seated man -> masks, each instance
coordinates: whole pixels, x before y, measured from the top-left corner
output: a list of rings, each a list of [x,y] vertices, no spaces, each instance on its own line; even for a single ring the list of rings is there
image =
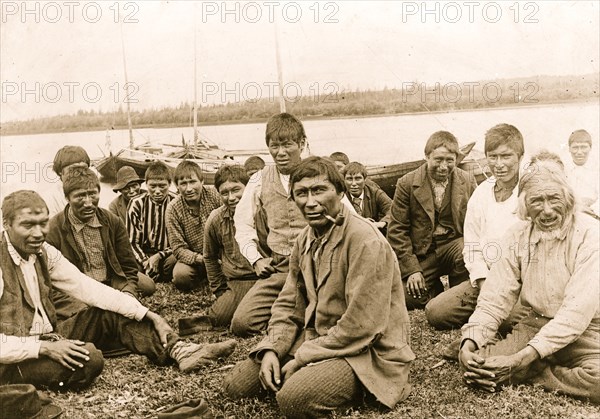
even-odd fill
[[[487,276],[492,265],[500,256],[499,241],[508,228],[519,221],[516,214],[517,204],[517,189],[520,165],[524,152],[523,136],[516,127],[506,124],[498,124],[485,133],[484,150],[490,170],[494,176],[480,184],[469,199],[464,224],[464,247],[463,251],[464,263],[469,273],[469,279],[432,299],[425,308],[426,317],[430,324],[438,329],[450,329],[460,327],[466,322],[475,309],[480,289]],[[457,356],[457,347],[453,356]]]
[[[462,345],[458,358],[464,371],[464,380],[469,385],[493,392],[501,385],[526,383],[537,384],[550,391],[554,391],[600,403],[600,290],[598,222],[588,215],[576,211],[574,194],[561,169],[556,163],[545,160],[521,178],[518,214],[524,221],[514,226],[504,237],[500,258],[493,266],[480,293],[475,311],[463,328]],[[531,306],[532,312],[513,327],[513,332],[500,341],[494,338],[500,322],[506,318],[519,298],[524,306]]]
[[[344,179],[347,191],[346,195],[354,207],[357,213],[367,219],[375,223],[375,226],[385,233],[386,228],[390,218],[389,214],[391,209],[392,201],[386,193],[378,187],[373,187],[372,183],[367,183],[367,172],[365,166],[357,162],[351,162],[342,169],[341,173]]]
[[[244,167],[248,176],[249,177],[253,175],[255,173],[261,170],[265,167],[265,163],[263,159],[261,157],[257,156],[249,156],[244,163]]]
[[[127,215],[127,208],[130,200],[145,192],[141,188],[141,184],[145,181],[139,177],[133,168],[129,166],[122,166],[117,173],[117,181],[113,189],[114,192],[119,194],[109,205],[108,209],[114,214],[120,217],[124,224],[126,223]]]
[[[349,157],[345,154],[345,153],[337,151],[339,152],[333,152],[329,157],[334,163],[340,172],[341,172],[344,167],[348,164],[350,163]]]
[[[206,223],[204,239],[204,260],[211,290],[216,299],[208,311],[209,315],[180,319],[180,334],[187,334],[186,328],[191,334],[199,330],[209,330],[213,327],[228,327],[236,309],[242,299],[255,283],[258,278],[249,262],[243,257],[235,240],[235,228],[233,217],[237,205],[249,180],[244,167],[238,166],[222,165],[215,175],[214,185],[220,194],[223,202],[222,206],[212,211]]]
[[[395,191],[387,237],[398,258],[406,293],[407,308],[411,309],[424,307],[430,299],[441,293],[444,289],[440,279],[441,275],[448,275],[450,288],[468,279],[468,273],[465,268],[462,254],[463,246],[463,226],[468,201],[476,186],[475,180],[471,174],[455,167],[459,149],[455,136],[446,131],[438,131],[430,136],[425,147],[426,163],[399,179]]]
[[[289,200],[289,175],[301,160],[301,154],[306,143],[306,136],[303,124],[291,114],[281,113],[270,118],[266,127],[266,142],[275,165],[268,165],[251,177],[238,204],[234,217],[236,231],[235,237],[242,254],[254,268],[256,275],[260,278],[239,304],[232,320],[231,329],[233,334],[244,337],[260,333],[264,330],[271,315],[271,306],[279,294],[286,280],[292,246],[298,234],[306,225],[306,221],[294,203]],[[344,197],[345,205],[352,208],[348,200]],[[267,243],[262,243],[261,237],[265,239]],[[267,233],[261,236],[261,230]],[[264,255],[269,250],[270,256]]]
[[[47,242],[58,250],[83,273],[98,281],[137,298],[141,295],[151,295],[155,289],[155,284],[148,276],[139,273],[124,224],[118,217],[106,210],[98,207],[100,188],[99,179],[88,167],[71,168],[63,177],[63,190],[68,203],[61,213],[54,216],[50,221]],[[68,318],[78,310],[77,304],[68,304],[71,299],[55,297],[55,306],[58,318]]]
[[[177,197],[169,191],[171,177],[168,166],[161,162],[152,162],[145,172],[145,181],[149,192],[131,200],[128,206],[127,219],[126,225],[130,241],[139,269],[142,270],[156,282],[170,282],[173,276],[173,268],[177,260],[172,253],[167,234],[166,215],[168,204]]]
[[[600,215],[598,208],[599,186],[599,175],[597,167],[595,169],[589,159],[590,153],[592,146],[592,139],[590,134],[585,130],[576,130],[570,136],[568,141],[569,149],[573,162],[569,162],[565,170],[567,177],[576,194],[576,196],[583,206],[591,209],[596,215]]]
[[[73,167],[89,167],[91,162],[88,154],[81,146],[73,146],[67,145],[58,150],[54,159],[52,169],[57,175],[59,179],[54,185],[46,190],[42,191],[42,196],[45,197],[49,207],[50,217],[63,211],[67,203],[63,193],[61,183],[62,177],[67,170]]]
[[[342,406],[361,400],[365,390],[377,398],[380,403],[390,408],[407,397],[410,391],[408,379],[409,368],[414,356],[409,344],[409,323],[397,261],[388,243],[371,223],[353,213],[341,203],[344,193],[344,183],[333,163],[324,158],[310,157],[300,163],[290,178],[291,196],[308,223],[294,242],[287,281],[273,306],[267,335],[250,354],[250,358],[239,363],[225,380],[225,391],[231,398],[252,397],[266,393],[263,389],[274,392],[282,414],[288,417],[322,417]]]
[[[221,205],[221,197],[213,187],[205,187],[203,174],[199,165],[194,162],[185,160],[176,167],[174,175],[174,181],[180,195],[169,204],[166,213],[166,226],[170,245],[177,260],[173,273],[173,283],[180,291],[188,291],[198,287],[206,278],[206,270],[203,257],[204,235],[205,224],[211,212]]]
[[[182,371],[190,371],[221,356],[228,356],[236,346],[233,340],[205,346],[182,342],[162,317],[142,306],[135,298],[105,285],[83,274],[52,246],[45,243],[49,220],[47,206],[36,192],[22,190],[10,194],[3,200],[2,207],[4,232],[0,240],[0,340],[0,384],[28,384],[55,389],[76,389],[89,385],[101,372],[104,362],[99,350],[118,341],[131,352],[145,355],[156,365],[166,365],[174,360]],[[91,306],[64,321],[58,321],[53,301],[52,286]]]

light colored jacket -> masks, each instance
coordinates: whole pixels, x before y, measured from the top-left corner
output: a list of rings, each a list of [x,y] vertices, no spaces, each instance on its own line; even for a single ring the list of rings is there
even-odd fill
[[[274,350],[281,360],[289,352],[301,366],[335,358],[345,358],[365,388],[383,404],[391,408],[398,402],[403,400],[411,393],[408,378],[410,363],[415,357],[409,345],[409,321],[397,258],[386,240],[372,223],[342,207],[342,214],[346,217],[342,226],[334,227],[319,253],[316,276],[310,249],[310,227],[306,227],[299,235],[293,248],[287,281],[273,307],[267,336],[249,355],[255,357],[265,350]],[[297,336],[302,340],[296,343]]]

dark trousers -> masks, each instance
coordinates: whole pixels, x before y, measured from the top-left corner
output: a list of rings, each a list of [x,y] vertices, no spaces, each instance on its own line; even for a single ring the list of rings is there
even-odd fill
[[[264,279],[258,279],[254,285],[245,295],[239,304],[233,316],[231,323],[231,332],[237,336],[246,337],[262,333],[266,328],[271,315],[271,308],[278,296],[286,280],[289,267],[289,257],[273,253],[273,261],[272,265],[276,268],[277,272]]]
[[[145,355],[154,363],[158,365],[165,365],[171,362],[168,352],[162,345],[152,323],[145,320],[139,322],[127,318],[121,315],[96,308],[89,308],[79,312],[67,319],[58,323],[56,332],[65,338],[86,342],[86,347],[90,352],[90,361],[82,361],[84,367],[73,372],[54,361],[44,357],[29,360],[14,364],[8,364],[0,366],[0,384],[30,383],[39,386],[57,389],[80,388],[89,385],[95,377],[99,375],[103,366],[103,358],[100,350],[120,345],[133,353]],[[177,336],[172,336],[173,340],[177,340]]]
[[[287,380],[283,384],[276,395],[277,402],[281,412],[286,418],[318,418],[325,417],[340,408],[354,404],[363,400],[364,390],[358,378],[346,360],[342,358],[334,358],[302,367]],[[225,392],[232,399],[262,396],[266,395],[267,391],[262,389],[259,379],[260,364],[251,359],[247,359],[237,364],[225,380]],[[281,361],[281,367],[292,357],[288,356]]]
[[[422,309],[432,299],[445,290],[439,276],[448,275],[450,288],[457,285],[468,279],[468,272],[465,267],[462,253],[464,245],[462,236],[443,244],[432,242],[432,247],[425,257],[418,259],[421,266],[427,292],[419,298],[414,298],[407,292],[407,278],[403,278],[403,284],[405,293],[406,305],[409,310],[417,308]]]
[[[227,282],[228,287],[227,290],[219,296],[209,309],[208,313],[216,327],[229,327],[235,312],[240,303],[245,296],[255,284],[257,280],[231,280]]]

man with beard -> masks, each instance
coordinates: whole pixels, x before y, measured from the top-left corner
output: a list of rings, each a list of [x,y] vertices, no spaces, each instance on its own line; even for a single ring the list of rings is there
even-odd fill
[[[113,189],[114,192],[119,194],[109,205],[108,209],[113,213],[121,218],[124,224],[126,223],[127,215],[127,208],[130,201],[145,191],[141,189],[141,184],[145,181],[139,177],[131,166],[122,166],[117,173],[117,181]]]
[[[173,275],[173,268],[176,262],[168,240],[166,224],[166,213],[168,204],[177,197],[170,191],[171,175],[168,167],[164,163],[156,161],[150,164],[145,173],[145,180],[148,191],[147,193],[131,200],[128,207],[127,220],[126,224],[130,240],[139,268],[152,278],[156,282],[170,282]]]
[[[166,212],[166,224],[170,246],[177,261],[173,271],[173,282],[176,288],[182,291],[188,291],[198,287],[206,278],[206,270],[203,256],[204,248],[204,231],[207,219],[212,211],[221,205],[221,199],[219,193],[212,187],[204,187],[204,178],[201,168],[197,163],[185,160],[181,162],[175,170],[174,181],[180,195],[169,205]]]
[[[433,298],[445,290],[439,276],[448,275],[450,288],[468,279],[468,273],[463,262],[463,226],[468,201],[476,186],[475,180],[471,174],[455,167],[459,149],[457,140],[454,135],[446,131],[438,131],[431,135],[425,146],[425,164],[404,176],[397,183],[391,210],[387,238],[397,255],[406,293],[406,304],[409,309],[422,308]]]
[[[464,371],[464,380],[469,385],[492,392],[505,384],[531,383],[540,385],[545,389],[600,403],[600,302],[598,297],[600,292],[598,225],[592,217],[576,210],[574,194],[560,166],[551,161],[539,161],[521,178],[518,213],[523,222],[516,225],[504,236],[501,257],[493,266],[480,293],[476,309],[463,329],[459,361]],[[522,304],[531,307],[530,314],[517,323],[510,334],[500,341],[495,338],[499,323],[507,317],[520,297]]]

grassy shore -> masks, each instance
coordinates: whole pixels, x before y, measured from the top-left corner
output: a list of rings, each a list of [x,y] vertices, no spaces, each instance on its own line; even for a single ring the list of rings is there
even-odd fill
[[[600,418],[600,407],[528,386],[509,387],[494,395],[472,390],[462,385],[459,368],[455,363],[443,362],[440,354],[446,345],[459,336],[459,331],[437,332],[428,325],[421,310],[411,312],[412,347],[417,357],[411,368],[412,392],[408,399],[391,411],[368,405],[340,412],[335,418],[514,418]],[[274,399],[233,401],[224,396],[221,390],[223,377],[236,362],[244,359],[248,351],[260,338],[248,340],[238,339],[238,347],[230,358],[191,374],[180,373],[175,367],[160,368],[153,365],[143,356],[131,355],[107,360],[103,373],[89,389],[80,392],[48,393],[65,411],[64,418],[155,418],[164,408],[191,398],[205,398],[216,418],[280,418]],[[212,303],[206,288],[187,294],[180,293],[169,284],[158,284],[157,293],[142,302],[163,316],[174,326],[177,318],[200,313]],[[212,332],[194,336],[192,340],[199,342],[213,342],[225,339],[226,333]]]

